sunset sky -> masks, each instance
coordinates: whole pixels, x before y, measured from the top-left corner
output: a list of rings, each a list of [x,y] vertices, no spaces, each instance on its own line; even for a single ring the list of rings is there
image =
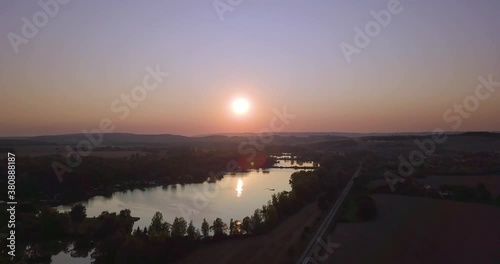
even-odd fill
[[[60,9],[35,36],[19,46],[17,55],[8,36],[9,32],[22,36],[23,16],[31,20],[34,14],[42,9],[36,1],[1,0],[0,5],[0,136],[21,136],[51,134],[78,133],[98,127],[103,118],[110,118],[116,126],[116,132],[195,135],[215,133],[256,132],[269,126],[275,108],[297,115],[284,130],[290,132],[410,132],[431,131],[437,127],[452,131],[451,124],[443,121],[443,114],[455,104],[462,104],[467,96],[472,95],[479,84],[478,77],[492,75],[494,80],[500,82],[500,1],[470,0],[417,1],[401,0],[402,13],[392,15],[391,20],[361,53],[352,55],[352,63],[347,63],[339,45],[343,42],[354,44],[355,27],[364,28],[365,24],[374,20],[369,11],[387,9],[388,0],[310,0],[244,0],[220,18],[211,0],[93,1],[71,1]],[[147,67],[157,67],[170,74],[156,89],[148,91],[145,99],[122,120],[111,108],[112,102],[129,93],[148,75]],[[458,130],[477,130],[500,131],[500,86],[488,99],[481,101],[478,109],[465,118]],[[250,105],[247,113],[236,115],[231,109],[232,100],[241,97],[247,99]]]

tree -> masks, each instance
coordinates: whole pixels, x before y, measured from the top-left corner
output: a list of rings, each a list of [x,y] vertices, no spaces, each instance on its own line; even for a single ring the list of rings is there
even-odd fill
[[[174,221],[172,225],[172,236],[175,237],[181,237],[185,236],[187,229],[187,223],[183,217],[177,218],[179,217],[175,217]]]
[[[187,234],[190,239],[195,240],[197,237],[196,230],[193,224],[193,221],[191,220],[188,227],[187,228]]]
[[[242,225],[241,221],[237,220],[235,221],[234,222],[234,226],[233,235],[238,235],[242,234],[241,223]]]
[[[242,222],[242,227],[241,227],[243,231],[247,234],[251,233],[252,227],[252,225],[251,218],[247,216],[247,217],[244,218]]]
[[[142,231],[141,230],[138,226],[136,230],[134,230],[133,235],[134,236],[138,236],[142,235]]]
[[[278,200],[278,196],[276,194],[272,194],[272,197],[271,202],[273,206],[277,208],[279,203]]]
[[[258,209],[257,208],[254,212],[253,216],[251,217],[252,223],[252,233],[259,233],[262,229],[262,222],[263,224],[262,217],[262,211]]]
[[[98,218],[103,219],[109,216],[111,214],[107,211],[102,211],[100,215],[99,214]]]
[[[127,218],[131,217],[131,211],[128,209],[123,209],[125,210],[121,210],[119,213],[119,216],[123,218]]]
[[[86,207],[81,204],[77,204],[72,207],[70,212],[71,220],[76,223],[81,222],[86,218]]]
[[[170,223],[166,222],[163,223],[163,229],[162,227],[163,232],[166,237],[170,237],[171,235],[171,231],[172,225]]]
[[[265,223],[267,227],[274,227],[278,223],[279,219],[278,213],[275,207],[270,203],[269,203],[266,210],[265,211],[264,217]]]
[[[232,218],[230,219],[229,230],[229,234],[231,235],[235,235],[236,231],[236,227],[234,222]]]
[[[229,230],[229,234],[232,235],[237,235],[241,234],[241,230],[240,225],[241,227],[241,222],[239,220],[233,221],[233,219],[230,220]]]
[[[157,211],[154,215],[152,219],[151,223],[148,229],[149,232],[152,233],[160,233],[162,232],[164,227],[163,216],[161,212]]]
[[[202,228],[201,226],[202,233],[204,237],[208,237],[209,235],[209,228],[210,230],[208,222],[207,223],[206,219],[203,219]]]
[[[227,228],[228,230],[227,224],[224,223],[221,218],[216,218],[216,220],[214,220],[213,224],[210,228],[214,233],[214,237],[218,237],[225,236],[226,234]]]
[[[290,181],[289,181],[292,188],[292,191],[296,193],[297,199],[300,201],[309,201],[313,199],[315,195],[317,195],[320,189],[319,177],[316,172],[312,171],[301,171],[295,172],[291,175]]]
[[[158,211],[159,212],[156,212],[152,219],[151,223],[148,229],[148,233],[150,237],[161,239],[165,238],[170,236],[170,232],[171,226],[168,222],[164,222],[162,213]]]
[[[71,218],[66,215],[68,214],[59,214],[56,210],[52,208],[47,206],[43,206],[40,210],[38,215],[40,222],[39,226],[44,227],[39,230],[43,237],[48,237],[52,238],[62,234],[67,231],[63,220],[66,218],[69,223]]]

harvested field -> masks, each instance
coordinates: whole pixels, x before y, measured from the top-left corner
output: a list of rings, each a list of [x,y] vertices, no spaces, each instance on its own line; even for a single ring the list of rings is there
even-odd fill
[[[373,195],[379,210],[379,215],[376,220],[364,223],[339,224],[334,232],[332,242],[342,244],[327,260],[327,263],[400,263],[410,264],[415,263],[480,263],[485,264],[492,263],[500,263],[500,207],[479,204],[463,203],[452,201],[381,194]]]
[[[452,185],[462,185],[472,187],[476,187],[479,183],[483,183],[490,192],[495,196],[500,194],[500,175],[432,175],[430,176],[426,176],[426,178],[418,178],[416,179],[418,183],[426,185],[430,185],[435,188],[437,188],[443,184]],[[374,188],[383,185],[387,185],[386,179],[376,179],[378,180],[373,180],[368,183],[368,188]]]

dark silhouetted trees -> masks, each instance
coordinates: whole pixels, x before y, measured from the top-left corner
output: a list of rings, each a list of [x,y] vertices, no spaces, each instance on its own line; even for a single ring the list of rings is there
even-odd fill
[[[242,223],[241,228],[244,232],[245,234],[249,234],[253,230],[252,226],[252,222],[250,217],[246,216],[248,217],[243,218],[243,219]]]
[[[171,226],[169,223],[163,221],[163,216],[161,212],[156,212],[152,219],[151,223],[148,229],[148,233],[149,237],[159,239],[164,239],[170,236],[170,232]]]
[[[199,236],[199,230],[196,230],[196,229],[193,224],[193,221],[191,220],[188,226],[186,231],[189,238],[193,240],[197,239]]]
[[[221,218],[216,218],[210,228],[213,232],[215,237],[217,238],[225,236],[227,234],[227,230],[228,230],[227,224],[224,223]]]
[[[210,227],[207,221],[205,220],[207,219],[203,219],[203,222],[201,228],[202,233],[204,237],[208,237],[209,235]]]
[[[179,217],[175,217],[175,218],[172,225],[172,229],[171,231],[172,237],[181,237],[185,236],[187,229],[187,223],[183,217],[177,218]]]
[[[318,175],[313,171],[300,171],[298,172],[294,172],[291,176],[290,182],[292,189],[296,196],[297,200],[302,201],[311,201],[316,198],[319,193],[320,188],[320,184]]]
[[[76,223],[82,222],[86,217],[86,207],[81,204],[77,204],[73,206],[72,207],[70,213],[69,213],[71,217],[71,220]]]

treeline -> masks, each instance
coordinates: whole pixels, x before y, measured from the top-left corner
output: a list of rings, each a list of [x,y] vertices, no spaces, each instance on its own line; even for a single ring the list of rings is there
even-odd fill
[[[397,182],[394,186],[394,191],[392,191],[388,185],[383,185],[372,189],[371,192],[376,193],[391,193],[401,195],[415,196],[442,199],[447,199],[456,201],[489,204],[500,206],[500,193],[495,198],[483,183],[478,183],[476,187],[461,185],[442,185],[438,188],[432,188],[418,183],[409,177],[409,180],[402,182]]]
[[[229,152],[204,152],[189,149],[172,153],[140,155],[135,154],[127,158],[121,158],[83,157],[81,162],[78,166],[74,167],[72,172],[63,174],[63,181],[59,182],[52,166],[53,162],[58,162],[62,164],[66,164],[65,158],[59,155],[32,157],[16,157],[16,186],[23,186],[15,191],[17,200],[29,201],[50,200],[62,203],[74,201],[97,195],[101,195],[119,188],[134,188],[148,186],[152,184],[175,184],[202,183],[212,176],[212,180],[220,179],[227,170],[229,162],[233,161],[244,170],[250,168],[245,159],[241,159],[239,153]],[[270,167],[275,163],[274,159],[259,155],[256,167]],[[6,162],[0,162],[0,171],[7,171]],[[1,178],[0,184],[6,185],[6,178]]]
[[[448,198],[458,201],[467,202],[472,202],[490,204],[495,204],[500,206],[500,193],[495,198],[482,182],[475,187],[460,185],[441,185],[440,188],[441,193],[447,193],[449,194]],[[439,197],[435,194],[434,194],[435,198]]]

